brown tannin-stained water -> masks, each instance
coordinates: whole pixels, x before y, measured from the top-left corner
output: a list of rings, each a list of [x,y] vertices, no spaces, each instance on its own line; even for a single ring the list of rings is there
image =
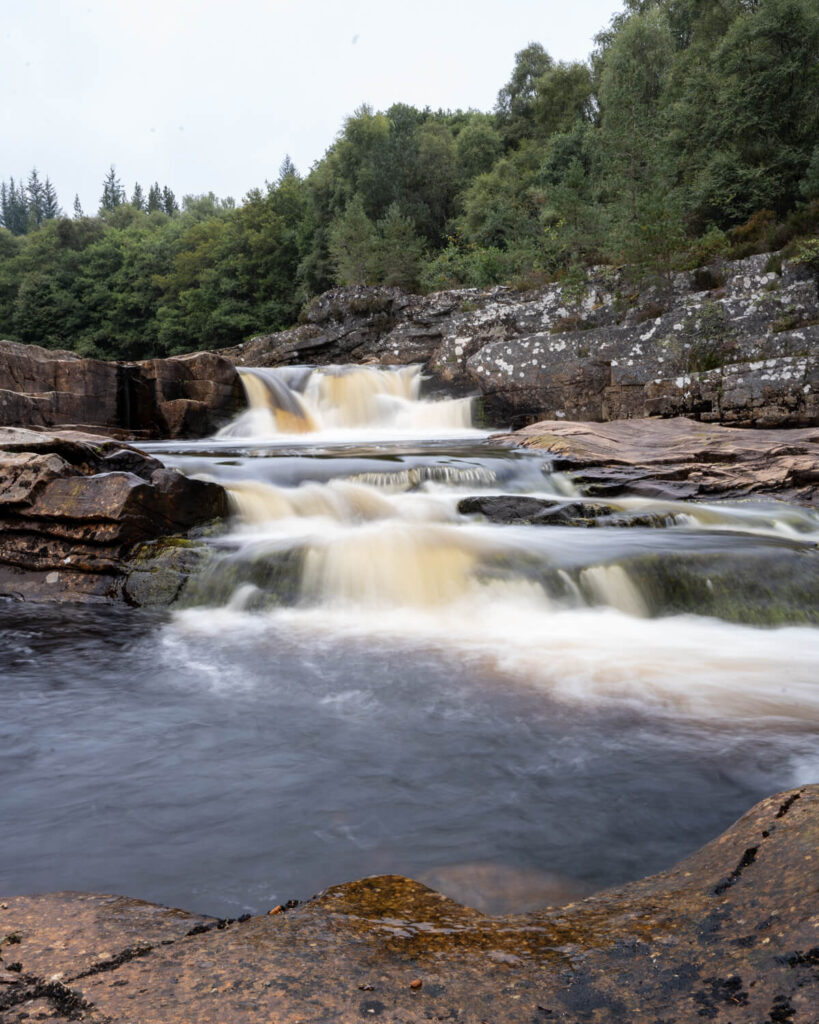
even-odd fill
[[[502,450],[470,426],[469,400],[422,401],[417,369],[246,370],[249,410],[212,440],[149,446],[168,465],[218,480],[229,489],[234,514],[224,533],[209,539],[215,557],[182,606],[164,613],[0,604],[0,772],[0,894],[61,889],[111,891],[233,917],[368,874],[395,872],[420,878],[486,910],[525,909],[661,870],[714,836],[764,794],[817,779],[819,764],[818,514],[774,501],[692,504],[638,498],[606,499],[615,516],[653,525],[577,527],[495,524],[457,510],[465,496],[526,495],[562,501],[576,496],[571,480],[553,472],[543,453]]]

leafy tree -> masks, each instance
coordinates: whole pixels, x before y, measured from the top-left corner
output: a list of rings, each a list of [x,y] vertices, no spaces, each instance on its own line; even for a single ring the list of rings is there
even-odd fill
[[[499,92],[495,108],[498,126],[507,147],[516,146],[523,138],[532,136],[535,119],[535,108],[538,81],[553,65],[552,59],[540,43],[530,42],[525,48],[515,54],[515,62],[511,77]]]

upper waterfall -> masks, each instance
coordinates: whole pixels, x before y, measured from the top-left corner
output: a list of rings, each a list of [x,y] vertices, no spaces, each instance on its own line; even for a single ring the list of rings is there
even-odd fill
[[[421,366],[398,367],[348,366],[324,367],[243,368],[239,369],[249,408],[216,435],[220,438],[270,439],[281,435],[312,434],[347,436],[350,432],[377,431],[382,438],[386,432],[402,436],[448,435],[472,432],[472,403],[470,398],[429,400],[421,398]]]

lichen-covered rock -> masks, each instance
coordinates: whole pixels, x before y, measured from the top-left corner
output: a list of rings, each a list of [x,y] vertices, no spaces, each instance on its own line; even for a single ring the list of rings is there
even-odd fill
[[[222,426],[244,405],[244,394],[234,366],[226,358],[207,352],[137,363],[112,362],[78,357],[73,353],[4,341],[0,343],[0,425],[47,427],[70,425],[99,428],[147,437],[206,436]]]
[[[0,958],[19,966],[13,981],[0,981],[0,1019],[17,1020],[33,1007],[77,1021],[152,1024],[287,1024],[306,1021],[358,1022],[371,1017],[395,1024],[448,1020],[521,1024],[552,1020],[575,1024],[649,1024],[706,1020],[722,1024],[770,1021],[813,1022],[816,1008],[816,851],[819,844],[819,786],[805,786],[763,800],[720,837],[666,872],[568,904],[505,917],[488,917],[408,879],[385,875],[334,887],[301,907],[237,921],[215,921],[116,897],[68,893],[4,898],[0,904]]]
[[[579,295],[557,282],[523,294],[507,287],[448,290],[424,297],[404,294],[399,289],[355,287],[336,289],[318,298],[308,310],[305,323],[295,329],[253,339],[224,353],[241,366],[373,362],[385,365],[420,363],[426,368],[428,388],[457,393],[480,392],[488,421],[520,426],[543,418],[604,420],[661,415],[684,415],[709,421],[769,427],[809,426],[819,423],[816,374],[819,345],[819,298],[815,280],[805,268],[785,262],[779,274],[765,255],[676,275],[667,285],[636,287],[619,271],[599,267],[591,273],[585,292]]]
[[[180,534],[228,514],[227,494],[219,485],[186,477],[145,454],[111,440],[74,432],[51,434],[12,428],[0,428],[0,593],[19,597],[63,600],[125,597],[133,603],[158,603],[160,593],[175,597],[192,564],[174,564],[174,559],[132,566],[128,563],[137,546],[156,539]],[[134,572],[150,573],[151,578],[137,576],[125,593],[122,588]],[[162,572],[166,582],[160,587],[157,575]]]

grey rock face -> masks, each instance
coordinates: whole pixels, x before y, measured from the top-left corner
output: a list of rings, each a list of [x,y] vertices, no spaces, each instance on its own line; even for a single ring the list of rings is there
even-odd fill
[[[240,365],[334,364],[353,361],[385,365],[422,364],[428,375],[428,387],[455,393],[480,393],[488,421],[519,426],[542,419],[593,420],[676,415],[743,426],[810,426],[819,422],[816,392],[819,309],[816,281],[805,269],[786,262],[781,274],[767,269],[769,258],[763,255],[676,275],[669,286],[634,289],[618,271],[600,267],[591,274],[586,292],[578,297],[557,283],[523,294],[506,287],[446,290],[426,297],[407,295],[397,289],[354,287],[333,290],[318,298],[307,312],[305,323],[290,331],[258,337],[223,353]]]

